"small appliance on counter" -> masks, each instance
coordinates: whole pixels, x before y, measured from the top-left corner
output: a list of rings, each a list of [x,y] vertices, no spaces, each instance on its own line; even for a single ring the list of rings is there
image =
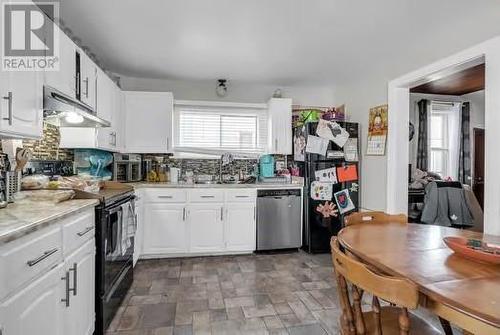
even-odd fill
[[[274,170],[275,164],[274,157],[271,155],[264,155],[260,157],[259,165],[260,175],[262,177],[274,177]]]
[[[75,168],[78,175],[86,175],[103,180],[112,180],[113,174],[109,167],[113,161],[113,155],[110,153],[105,151],[94,149],[75,149]]]
[[[123,154],[115,153],[113,156],[114,161],[113,168],[113,180],[121,182],[138,182],[142,180],[142,159],[140,154]]]

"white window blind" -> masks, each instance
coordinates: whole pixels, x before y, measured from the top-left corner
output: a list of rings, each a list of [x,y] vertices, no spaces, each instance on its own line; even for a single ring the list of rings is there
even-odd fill
[[[230,106],[210,106],[181,104],[175,106],[174,119],[174,149],[178,152],[187,152],[209,154],[219,154],[223,152],[260,153],[265,151],[267,144],[267,109],[254,107]]]

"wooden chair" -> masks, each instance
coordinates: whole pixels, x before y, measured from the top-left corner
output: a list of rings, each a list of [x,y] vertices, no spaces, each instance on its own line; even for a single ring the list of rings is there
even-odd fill
[[[332,258],[338,286],[338,291],[342,312],[340,319],[341,335],[366,335],[370,334],[379,335],[406,335],[410,334],[429,335],[440,334],[440,332],[423,320],[408,312],[408,309],[416,309],[418,305],[418,291],[416,285],[408,279],[384,276],[373,272],[365,265],[348,256],[340,250],[338,240],[334,237],[331,242]],[[364,291],[373,295],[371,311],[363,312],[361,306],[361,297]],[[393,304],[393,306],[380,306],[379,298]],[[349,294],[349,284],[351,288],[351,294]]]
[[[404,214],[391,215],[380,211],[374,211],[372,212],[356,212],[349,215],[345,218],[345,226],[349,226],[354,224],[367,223],[395,222],[405,224],[408,222],[408,217]]]

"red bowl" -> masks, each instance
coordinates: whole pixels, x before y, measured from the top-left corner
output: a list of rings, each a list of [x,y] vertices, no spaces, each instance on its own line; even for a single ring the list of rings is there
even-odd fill
[[[469,240],[467,238],[461,237],[450,236],[443,238],[444,243],[452,250],[457,254],[473,260],[488,263],[500,265],[500,254],[495,254],[486,252],[478,249],[474,249],[468,244]]]

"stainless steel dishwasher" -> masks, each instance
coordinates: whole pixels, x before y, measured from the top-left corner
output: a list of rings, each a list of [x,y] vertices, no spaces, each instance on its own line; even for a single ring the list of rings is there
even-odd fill
[[[297,248],[301,247],[302,216],[301,209],[301,189],[282,189],[278,190],[259,190],[257,197],[257,251],[293,248]]]

